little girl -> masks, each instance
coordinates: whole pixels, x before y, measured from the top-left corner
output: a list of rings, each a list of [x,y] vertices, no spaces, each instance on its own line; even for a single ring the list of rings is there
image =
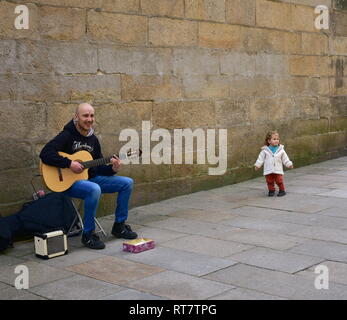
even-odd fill
[[[268,187],[269,191],[267,196],[274,196],[275,192],[275,181],[279,188],[278,196],[283,196],[286,194],[284,185],[283,180],[283,164],[288,168],[292,169],[293,165],[284,149],[283,145],[279,144],[280,142],[279,134],[275,131],[271,131],[266,134],[265,140],[265,145],[260,149],[262,149],[255,164],[255,170],[259,170],[264,163],[264,173]]]

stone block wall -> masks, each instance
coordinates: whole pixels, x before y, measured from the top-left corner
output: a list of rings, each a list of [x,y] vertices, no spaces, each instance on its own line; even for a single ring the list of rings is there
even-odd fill
[[[142,121],[151,121],[152,129],[165,128],[172,132],[176,128],[228,129],[228,168],[224,175],[210,177],[207,173],[209,164],[137,165],[124,166],[122,173],[135,179],[136,183],[131,205],[136,206],[183,194],[233,183],[254,177],[253,166],[267,130],[278,129],[290,157],[299,166],[346,154],[347,126],[347,5],[345,0],[36,0],[25,1],[8,0],[0,2],[0,146],[0,215],[15,213],[32,195],[31,179],[38,170],[40,150],[45,143],[57,134],[71,117],[74,109],[81,102],[91,102],[96,109],[97,129],[105,154],[116,151],[125,143],[118,140],[121,129],[132,128],[141,131]],[[330,25],[328,30],[315,29],[315,6],[324,4],[329,8]],[[16,18],[15,7],[24,4],[29,8],[29,29],[16,30],[14,23]],[[112,197],[105,196],[98,214],[111,213],[114,205]]]

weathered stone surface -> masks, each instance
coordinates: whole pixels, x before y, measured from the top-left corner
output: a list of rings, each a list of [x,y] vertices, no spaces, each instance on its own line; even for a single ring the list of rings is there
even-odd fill
[[[288,87],[283,88],[284,92],[281,92],[279,88],[277,87],[280,80],[278,79],[270,78],[262,76],[256,76],[258,77],[236,78],[232,78],[230,82],[230,98],[239,98],[246,97],[244,98],[255,97],[271,97],[276,94],[280,94],[289,95]]]
[[[59,82],[58,78],[50,74],[30,74],[28,75],[23,75],[19,77],[20,88],[21,88],[23,99],[26,100],[36,102],[50,102],[55,101],[60,99],[60,89]]]
[[[109,41],[123,44],[144,45],[147,43],[147,26],[148,22],[146,17],[141,16],[106,13],[93,11],[89,11],[87,16],[88,22],[88,34],[91,39],[98,41]]]
[[[55,50],[59,50],[59,44],[57,47],[53,46],[53,49],[50,49],[50,44],[53,43],[45,42],[40,42],[28,40],[21,40],[16,41],[17,60],[14,65],[19,72],[28,74],[35,73],[49,73],[53,71],[54,64],[50,61],[49,54],[50,50]]]
[[[226,0],[226,23],[248,25],[255,26],[256,10],[256,0]]]
[[[347,35],[347,13],[345,12],[338,11],[334,11],[332,15],[333,27],[333,31],[336,36],[341,36],[346,37]]]
[[[58,73],[67,73],[71,74],[76,73],[96,73],[97,69],[97,49],[93,45],[83,44],[69,44],[61,43],[61,44],[49,46],[48,53],[48,60],[54,71]]]
[[[163,268],[132,262],[127,260],[109,256],[110,257],[104,257],[66,268],[67,270],[81,274],[96,279],[106,282],[114,284],[126,284],[131,281],[141,279],[157,273],[163,271]],[[129,276],[129,272],[132,274]],[[125,276],[126,273],[128,276]]]
[[[39,103],[35,104],[31,103],[7,102],[1,102],[0,109],[0,120],[2,124],[2,129],[0,134],[1,139],[14,139],[14,128],[15,130],[15,138],[21,141],[34,141],[45,137],[46,123],[46,116],[45,111],[46,105]]]
[[[259,54],[255,56],[255,71],[256,75],[267,76],[278,76],[285,77],[288,73],[288,60],[286,56],[280,55]]]
[[[331,66],[331,61],[330,57],[312,56],[294,56],[289,58],[289,66],[290,74],[296,76],[326,76],[333,75],[333,70]]]
[[[330,91],[329,82],[329,78],[325,77],[318,78],[314,78],[295,76],[297,77],[293,77],[281,79],[276,79],[274,91],[281,95],[290,96],[295,95],[322,96],[329,95]]]
[[[156,49],[148,48],[135,48],[113,47],[100,47],[98,50],[98,68],[107,73],[123,73],[133,75],[151,74],[155,75],[162,74],[166,74],[170,73],[172,69],[171,54],[171,49],[154,48]]]
[[[32,148],[30,144],[26,142],[22,142],[14,140],[9,140],[1,142],[0,145],[1,150],[7,150],[1,154],[0,161],[0,167],[2,171],[11,169],[24,168],[29,167],[33,165],[33,159]]]
[[[306,33],[302,33],[302,49],[303,47],[302,53],[306,55],[327,55],[329,50],[328,43],[328,38],[326,35],[318,34]]]
[[[164,0],[160,1],[152,0],[142,0],[141,3],[141,12],[146,15],[155,16],[160,16],[179,17],[184,18],[184,0]]]
[[[223,127],[242,126],[248,124],[250,121],[249,115],[250,115],[250,99],[239,99],[237,100],[220,100],[216,102],[216,121],[217,125]]]
[[[315,7],[319,5],[324,5],[330,7],[332,6],[332,0],[280,0],[283,2],[291,3],[296,4],[305,5],[313,7]]]
[[[225,22],[225,0],[185,0],[185,12],[186,18],[189,18],[199,20],[209,20],[221,22]]]
[[[131,103],[108,104],[99,106],[95,106],[96,116],[95,114],[98,123],[102,124],[100,127],[100,131],[103,136],[108,134],[119,135],[120,130],[128,128],[132,128],[137,130],[140,136],[142,129],[142,121],[150,121],[152,116],[152,102],[129,102]]]
[[[16,42],[13,40],[4,40],[0,41],[0,73],[2,74],[14,72],[18,72],[19,66],[19,62],[17,54],[17,49]]]
[[[256,0],[256,20],[257,26],[272,28],[280,29],[291,30],[292,24],[291,5],[284,3],[265,0]]]
[[[91,1],[91,5],[92,4],[94,8],[101,8],[106,11],[123,12],[127,12],[132,13],[141,11],[140,10],[140,0],[102,0],[101,4],[96,6],[95,1]],[[70,1],[76,1],[74,0],[67,0]]]
[[[149,44],[156,46],[195,46],[197,43],[198,24],[196,22],[180,20],[176,20],[164,18],[149,18]]]
[[[183,85],[184,97],[189,98],[214,98],[229,97],[230,87],[230,80],[228,76],[224,76],[213,75],[209,76],[183,75]]]
[[[240,39],[241,30],[239,26],[220,24],[200,22],[199,25],[199,46],[203,47],[212,48],[236,49],[240,49],[242,46],[241,37]]]
[[[211,281],[204,279],[198,278],[185,274],[173,271],[165,271],[156,275],[142,279],[138,281],[134,281],[129,284],[132,288],[135,288],[141,291],[150,292],[153,294],[166,297],[175,300],[179,299],[190,300],[201,300],[224,292],[232,287],[215,281]],[[170,282],[170,287],[166,285]]]
[[[180,80],[175,77],[165,76],[145,75],[139,76],[124,75],[122,78],[122,100],[161,100],[178,99],[182,97]]]
[[[169,129],[181,128],[208,127],[215,127],[215,111],[214,104],[208,101],[198,101],[186,102],[173,102],[153,103],[153,110],[152,119],[154,127]]]
[[[241,28],[243,42],[244,48],[247,52],[252,53],[265,52],[269,52],[284,54],[298,54],[302,52],[301,45],[301,35],[297,33],[276,30],[272,30],[261,28]]]
[[[86,14],[85,10],[78,9],[74,8],[66,8],[44,7],[39,8],[39,21],[40,35],[44,38],[52,39],[57,40],[79,40],[83,38],[85,34],[85,26],[86,20],[85,18]]]
[[[255,73],[256,65],[255,55],[251,55],[244,53],[232,52],[226,52],[220,55],[220,63],[221,73],[235,76],[254,77]]]
[[[329,43],[330,53],[334,54],[335,55],[342,55],[346,56],[347,54],[347,39],[343,37],[335,37],[333,38],[329,38]]]
[[[114,74],[102,74],[98,75],[92,75],[70,76],[61,77],[59,78],[61,93],[61,100],[66,101],[72,101],[81,102],[88,101],[92,103],[98,103],[113,102],[121,100],[121,82],[120,75]]]
[[[17,76],[9,74],[5,74],[7,75],[0,75],[0,89],[1,87],[0,96],[0,100],[16,100],[21,98],[21,91],[19,88],[19,82]]]
[[[291,7],[292,13],[291,11],[292,17],[292,28],[293,30],[310,32],[319,32],[320,30],[315,27],[315,20],[317,16],[312,8],[312,7],[297,5],[292,5]]]
[[[0,204],[10,204],[14,207],[19,201],[20,198],[26,201],[32,199],[32,195],[33,191],[30,182],[34,174],[39,171],[34,172],[34,170],[28,170],[28,168],[20,169],[5,171],[1,171],[0,187],[2,191],[0,197]],[[12,211],[9,207],[8,213],[15,213],[14,208]],[[1,217],[7,213],[1,210]],[[16,179],[13,178],[15,175]]]
[[[173,70],[175,74],[193,74],[208,75],[219,74],[219,59],[218,54],[216,51],[209,49],[173,49]]]
[[[67,123],[71,120],[76,109],[79,104],[73,104],[53,103],[55,104],[50,104],[46,111],[47,115],[46,123],[47,123],[46,139],[51,139],[59,133]]]

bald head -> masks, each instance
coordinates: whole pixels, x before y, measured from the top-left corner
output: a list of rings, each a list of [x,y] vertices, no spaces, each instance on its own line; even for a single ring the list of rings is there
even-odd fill
[[[93,113],[95,112],[93,107],[88,103],[82,103],[78,105],[75,111],[75,115],[77,115],[77,116],[84,113],[85,112],[93,112]]]
[[[90,104],[86,103],[82,103],[76,108],[75,113],[73,119],[77,129],[81,134],[86,135],[89,133],[94,124],[94,113],[95,113],[94,109]]]

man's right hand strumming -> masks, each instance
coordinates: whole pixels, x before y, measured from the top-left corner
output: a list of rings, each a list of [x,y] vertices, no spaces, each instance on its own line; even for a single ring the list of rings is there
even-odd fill
[[[76,161],[72,161],[70,165],[70,169],[75,173],[77,174],[81,173],[84,169],[84,167],[80,162]]]

